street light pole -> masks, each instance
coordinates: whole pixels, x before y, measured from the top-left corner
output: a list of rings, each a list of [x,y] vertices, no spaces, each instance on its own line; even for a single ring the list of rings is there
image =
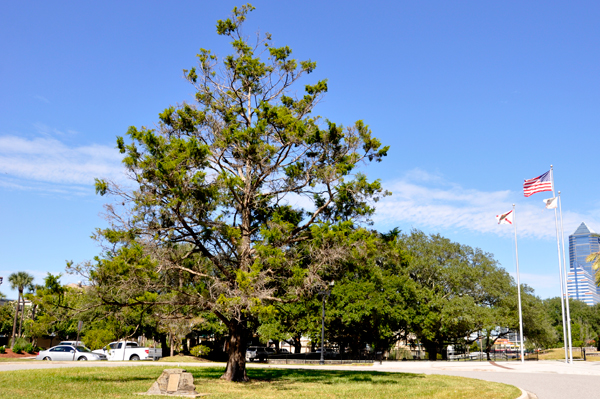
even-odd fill
[[[329,293],[329,291],[323,291],[322,294],[322,321],[321,342],[321,347],[320,362],[319,362],[322,366],[324,363],[324,328],[325,308],[325,293]]]
[[[331,290],[323,290],[318,292],[320,293],[318,294],[322,295],[322,321],[321,342],[321,351],[319,364],[323,365],[325,363],[324,358],[324,354],[325,350],[324,345],[324,330],[325,308],[325,296],[329,297],[331,293]],[[335,281],[331,281],[330,286],[331,287],[333,287]]]

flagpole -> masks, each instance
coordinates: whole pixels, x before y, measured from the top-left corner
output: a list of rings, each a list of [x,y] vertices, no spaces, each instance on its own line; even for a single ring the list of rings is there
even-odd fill
[[[521,303],[520,279],[519,268],[518,248],[517,239],[517,232],[516,215],[515,204],[513,204],[513,219],[515,238],[516,269],[517,282],[518,302],[519,325],[520,333],[520,346],[521,362],[524,363],[523,334],[522,310]]]
[[[565,363],[568,363],[568,353],[567,332],[566,327],[565,308],[564,295],[565,291],[563,275],[561,263],[561,255],[559,238],[558,223],[557,209],[554,207],[555,215],[555,225],[557,241],[558,261],[559,272],[559,276],[561,291],[561,308],[562,312],[563,332],[563,340],[565,356]],[[554,187],[553,171],[553,167],[551,164],[550,168],[552,192],[554,197],[556,197]]]
[[[567,269],[565,255],[565,248],[564,231],[563,224],[562,207],[560,191],[558,191],[558,199],[560,215],[561,236],[562,244],[563,259],[564,271],[563,278],[564,276],[564,285],[566,289],[566,297],[565,301],[566,305],[566,309],[567,329],[568,333],[569,353],[569,361],[572,365],[573,361],[572,350],[572,341],[571,326],[570,311],[569,298],[567,282]]]

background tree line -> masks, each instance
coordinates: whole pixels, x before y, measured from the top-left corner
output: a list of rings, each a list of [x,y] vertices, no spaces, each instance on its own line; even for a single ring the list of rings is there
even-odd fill
[[[433,361],[450,344],[468,345],[478,338],[484,338],[488,351],[497,339],[506,335],[490,335],[498,327],[505,327],[514,332],[518,330],[515,280],[489,255],[473,248],[453,242],[439,235],[427,235],[419,231],[404,234],[396,230],[384,234],[366,229],[356,229],[347,237],[362,244],[356,246],[338,270],[323,277],[324,282],[335,281],[326,304],[325,334],[326,346],[338,348],[345,356],[358,356],[365,351],[386,352],[398,341],[422,346]],[[101,281],[102,275],[114,276],[115,258],[108,262],[99,258],[102,264],[94,269],[98,274],[91,275],[92,284],[84,288],[63,287],[60,283],[60,276],[48,275],[41,286],[33,286],[23,295],[34,304],[24,316],[22,335],[32,341],[53,334],[59,339],[75,338],[77,321],[84,321],[83,340],[93,348],[102,347],[112,340],[143,335],[160,343],[166,356],[172,354],[171,350],[189,352],[186,338],[201,336],[212,344],[213,358],[223,360],[228,330],[213,313],[190,306],[175,306],[170,301],[171,292],[129,289],[126,295],[129,306],[108,302],[101,297],[111,290],[121,286]],[[309,337],[313,344],[320,346],[321,310],[321,297],[317,289],[292,302],[273,305],[248,325],[247,342],[286,342],[300,350],[300,337]],[[522,286],[524,332],[529,345],[548,348],[562,346],[562,322],[558,297],[541,301],[528,286]],[[574,346],[596,345],[600,327],[600,306],[589,307],[582,302],[571,300],[572,327]],[[138,286],[136,279],[179,285],[189,280],[185,272],[168,270],[152,275],[130,273],[140,262],[149,261],[138,252],[119,265],[126,268],[126,280],[133,289]],[[0,307],[0,332],[9,334],[15,326],[15,303]],[[153,306],[136,302],[138,297],[152,298]]]

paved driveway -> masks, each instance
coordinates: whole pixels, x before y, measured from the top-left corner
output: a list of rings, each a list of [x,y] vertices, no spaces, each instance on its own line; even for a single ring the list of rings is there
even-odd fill
[[[567,398],[590,399],[600,398],[600,362],[576,362],[571,365],[556,361],[527,362],[523,364],[516,362],[501,362],[497,363],[483,362],[424,362],[385,362],[371,366],[341,366],[331,365],[319,366],[248,364],[248,367],[311,369],[319,368],[333,370],[353,370],[439,374],[465,377],[510,384],[521,388],[536,395],[540,399],[563,399]],[[49,362],[33,361],[29,362],[0,363],[0,371],[72,367],[114,367],[125,366],[132,367],[149,365],[166,368],[185,367],[224,367],[225,363],[183,363],[161,362]]]
[[[522,362],[501,362],[497,363],[483,362],[384,362],[380,365],[375,365],[374,368],[382,371],[397,372],[409,372],[431,374],[440,374],[465,377],[510,384],[521,388],[536,395],[541,399],[563,399],[570,398],[593,399],[600,398],[600,362],[576,362],[572,365],[556,361]]]

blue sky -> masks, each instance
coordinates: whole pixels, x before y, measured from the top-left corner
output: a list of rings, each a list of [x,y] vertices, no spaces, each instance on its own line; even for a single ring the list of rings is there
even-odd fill
[[[600,6],[597,2],[515,1],[440,1],[304,2],[256,1],[245,31],[251,37],[258,31],[271,33],[276,45],[289,45],[297,58],[316,60],[318,67],[309,81],[328,78],[329,92],[315,112],[335,122],[348,125],[361,118],[391,151],[383,163],[365,169],[370,178],[379,179],[394,195],[379,204],[375,226],[381,230],[415,228],[489,251],[511,274],[515,268],[511,227],[495,225],[495,215],[517,206],[521,278],[543,298],[560,294],[553,213],[542,206],[548,192],[523,198],[522,180],[540,175],[554,165],[557,190],[562,190],[565,234],[571,234],[583,220],[594,230],[600,231],[600,200],[596,159],[600,118]],[[7,2],[0,17],[0,183],[0,276],[6,277],[0,291],[15,298],[6,281],[8,274],[22,270],[32,273],[39,284],[47,272],[64,272],[65,260],[84,262],[100,251],[90,235],[105,223],[100,214],[105,198],[95,196],[92,184],[94,177],[122,178],[120,156],[114,148],[117,135],[124,135],[129,126],[152,126],[163,108],[193,99],[193,89],[182,77],[182,70],[194,66],[198,48],[208,48],[223,56],[231,52],[226,38],[215,35],[215,21],[227,17],[238,1],[159,1],[50,2]],[[63,282],[78,281],[77,276],[64,276]]]

